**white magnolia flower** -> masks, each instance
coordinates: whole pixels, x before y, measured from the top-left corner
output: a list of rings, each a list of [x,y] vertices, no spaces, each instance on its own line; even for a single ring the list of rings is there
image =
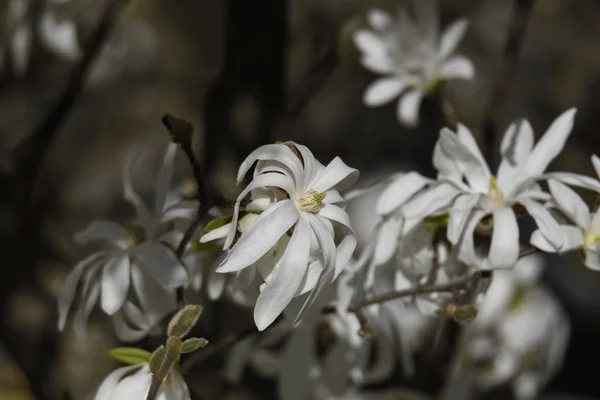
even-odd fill
[[[465,358],[466,368],[475,368],[477,384],[484,389],[490,389],[512,381],[513,391],[519,400],[533,399],[561,367],[564,357],[570,332],[569,320],[564,311],[549,291],[537,284],[541,273],[541,257],[529,256],[518,261],[514,269],[494,272],[493,280],[480,308],[478,316],[466,329],[461,352]]]
[[[438,87],[441,82],[452,79],[471,79],[474,74],[474,68],[470,60],[463,56],[453,55],[468,26],[467,21],[463,19],[452,22],[440,36],[436,0],[419,0],[414,2],[415,19],[410,19],[405,10],[399,10],[397,21],[381,10],[373,10],[367,15],[371,30],[361,29],[354,33],[354,42],[362,53],[361,63],[365,68],[386,76],[377,80],[366,89],[362,100],[368,106],[377,106],[388,103],[402,93],[397,110],[398,119],[407,126],[417,125],[420,105],[424,96]]]
[[[178,237],[171,229],[173,221],[180,218],[188,219],[193,217],[196,207],[196,201],[181,201],[180,197],[169,190],[177,144],[170,143],[165,154],[164,161],[157,179],[154,209],[150,211],[133,189],[128,166],[124,175],[124,197],[135,207],[137,214],[134,222],[124,227],[109,220],[96,220],[73,238],[79,242],[103,241],[109,248],[94,253],[79,262],[68,276],[59,299],[59,330],[63,329],[78,287],[81,286],[80,295],[81,301],[75,316],[75,327],[78,334],[84,337],[86,320],[98,299],[104,312],[108,315],[115,315],[115,323],[118,327],[117,332],[129,332],[121,339],[130,340],[135,334],[128,329],[122,318],[132,323],[139,333],[143,333],[149,322],[156,322],[172,309],[172,289],[188,284],[188,273],[171,248],[178,244],[174,239]],[[130,294],[136,298],[134,309],[127,300]],[[123,313],[117,313],[125,306]],[[147,319],[141,318],[144,313]]]
[[[284,144],[265,145],[254,151],[242,164],[238,172],[238,183],[242,180],[254,163],[258,161],[252,182],[242,191],[236,202],[229,231],[224,248],[231,249],[226,258],[220,266],[217,272],[234,272],[242,270],[255,264],[265,283],[256,304],[254,316],[258,328],[262,330],[271,324],[295,296],[310,290],[310,294],[301,312],[312,303],[324,285],[330,283],[342,270],[350,259],[356,245],[356,240],[347,213],[343,210],[344,202],[338,191],[350,185],[358,177],[358,171],[349,167],[337,156],[326,168],[316,160],[311,152],[304,146],[289,142]],[[260,195],[268,206],[259,216],[248,231],[240,236],[237,229],[241,203],[248,194],[258,189],[266,189],[270,196]],[[335,244],[334,226],[340,228],[343,235],[339,245]],[[274,250],[275,254],[267,255]]]
[[[553,180],[549,180],[548,184],[553,197],[559,208],[577,226],[567,225],[560,225],[565,237],[565,245],[560,249],[560,253],[581,247],[585,261],[585,265],[594,270],[600,271],[600,212],[593,213],[577,193],[559,181]],[[535,246],[547,252],[555,252],[557,251],[538,229],[532,234],[531,243]],[[593,154],[592,161],[598,175],[600,176],[600,158]]]
[[[10,0],[8,4],[6,24],[7,28],[7,36],[0,45],[0,52],[9,51],[12,60],[14,72],[18,75],[23,75],[27,69],[31,55],[33,36],[33,21],[31,21],[31,11],[33,2],[29,0]],[[40,41],[47,49],[68,60],[75,61],[81,56],[81,50],[78,41],[75,21],[64,19],[60,17],[55,9],[58,4],[66,3],[64,0],[51,0],[46,5],[40,17],[39,26]]]
[[[141,365],[126,366],[117,369],[107,376],[96,393],[95,400],[120,400],[145,399],[151,384],[152,375],[147,364],[139,364]],[[155,399],[158,400],[189,400],[191,399],[188,387],[180,373],[175,369],[173,369],[166,380],[161,387]]]
[[[519,232],[516,212],[526,212],[533,218],[545,239],[556,249],[561,249],[565,242],[565,237],[556,219],[544,205],[553,196],[543,190],[536,182],[550,179],[574,186],[600,191],[600,182],[592,178],[577,174],[564,172],[544,173],[548,165],[561,151],[571,131],[576,110],[570,108],[556,119],[535,146],[533,130],[528,122],[524,120],[511,124],[504,135],[501,146],[502,159],[496,177],[492,174],[471,133],[465,126],[459,124],[456,134],[444,127],[436,145],[432,161],[438,172],[438,182],[420,193],[401,207],[403,217],[421,219],[428,216],[449,213],[447,236],[451,243],[458,246],[459,259],[469,265],[480,265],[484,268],[512,268],[519,255]],[[482,259],[476,252],[474,242],[474,232],[488,233],[492,225],[491,242],[488,255]],[[397,184],[395,197],[404,198],[403,188]]]

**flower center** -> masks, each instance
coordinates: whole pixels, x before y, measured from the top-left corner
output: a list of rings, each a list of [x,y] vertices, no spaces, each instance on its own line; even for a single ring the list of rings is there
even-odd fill
[[[144,230],[141,226],[134,224],[130,222],[125,222],[124,226],[129,236],[128,241],[128,246],[133,247],[139,245],[144,242],[148,238]]]
[[[320,210],[322,201],[326,197],[326,193],[324,192],[319,193],[312,189],[310,189],[299,198],[298,201],[299,206],[302,211],[307,212],[315,213]]]
[[[593,247],[597,244],[596,243],[600,241],[600,235],[590,230],[586,230],[583,235],[584,239],[584,247],[588,248]]]
[[[504,203],[504,195],[497,185],[496,177],[492,176],[490,178],[490,185],[489,192],[488,194],[492,201],[495,206],[499,207],[503,205]]]

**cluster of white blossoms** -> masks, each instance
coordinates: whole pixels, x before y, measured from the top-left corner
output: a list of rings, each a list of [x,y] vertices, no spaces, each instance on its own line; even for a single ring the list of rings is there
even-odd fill
[[[34,39],[34,32],[38,35],[40,42],[50,51],[67,60],[74,61],[81,57],[81,49],[78,41],[76,23],[62,15],[61,8],[65,8],[71,0],[49,0],[44,2],[43,9],[36,32],[33,28],[37,25],[32,19],[34,11],[35,0],[8,0],[4,24],[6,32],[0,45],[0,65],[5,62],[5,58],[10,55],[13,72],[18,76],[23,75],[28,67]]]
[[[437,90],[446,81],[454,79],[472,79],[474,75],[474,66],[468,58],[454,53],[468,27],[468,22],[462,18],[449,25],[440,36],[437,7],[437,3],[432,0],[414,1],[414,18],[409,17],[407,10],[400,8],[396,19],[382,10],[371,10],[367,17],[370,29],[360,29],[354,33],[354,42],[362,54],[361,63],[364,67],[375,73],[384,75],[369,86],[364,93],[363,102],[370,107],[383,105],[400,96],[397,108],[397,116],[400,122],[407,126],[414,126],[418,123],[420,106],[424,96]]]
[[[349,192],[360,173],[336,157],[325,166],[304,145],[290,141],[260,146],[239,165],[237,184],[252,177],[229,209],[221,203],[202,214],[205,204],[185,199],[171,187],[175,158],[183,135],[168,145],[156,182],[154,202],[150,208],[133,189],[130,162],[124,173],[124,198],[135,208],[135,218],[127,224],[98,219],[74,237],[80,244],[103,242],[104,247],[80,261],[67,278],[59,302],[59,329],[63,330],[72,310],[76,333],[83,338],[88,318],[96,304],[112,319],[118,338],[134,342],[159,329],[166,316],[178,309],[182,294],[212,301],[224,298],[252,310],[258,334],[243,339],[229,352],[225,375],[233,383],[239,383],[247,365],[262,377],[277,380],[279,398],[286,400],[429,399],[405,388],[386,385],[389,390],[364,389],[388,383],[399,371],[410,381],[424,360],[431,365],[453,320],[461,330],[448,386],[464,375],[470,377],[453,398],[469,398],[471,392],[510,384],[519,400],[533,400],[561,367],[569,335],[569,321],[558,302],[540,281],[541,259],[531,255],[536,252],[559,253],[580,250],[583,264],[600,271],[600,218],[597,207],[589,207],[576,189],[600,195],[600,157],[590,157],[598,178],[567,172],[546,172],[550,164],[561,152],[573,128],[576,111],[573,107],[558,116],[536,142],[532,127],[524,118],[509,125],[500,143],[501,160],[494,174],[466,125],[441,129],[431,158],[437,176],[427,177],[416,171],[401,171],[377,184]],[[369,86],[363,99],[368,106],[381,105],[400,95],[398,118],[406,125],[417,124],[420,101],[450,79],[470,79],[475,73],[470,60],[454,53],[468,26],[465,20],[454,21],[440,36],[436,6],[432,0],[419,0],[413,3],[413,16],[400,9],[397,20],[379,9],[368,13],[370,28],[356,31],[354,37],[365,67],[386,76]],[[175,366],[187,343],[201,344],[195,337],[184,342],[169,333],[169,358],[161,348],[134,365],[120,368],[108,376],[96,394],[96,400],[143,398],[161,371],[156,399],[189,400],[189,389]],[[534,221],[533,233],[524,230],[521,217]],[[169,370],[158,368],[156,353],[169,362]],[[214,219],[194,231],[207,214]]]

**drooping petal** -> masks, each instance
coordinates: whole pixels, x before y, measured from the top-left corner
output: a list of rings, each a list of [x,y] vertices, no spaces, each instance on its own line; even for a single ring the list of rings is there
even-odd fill
[[[420,219],[426,216],[436,214],[442,209],[450,205],[455,197],[459,192],[453,185],[447,182],[439,182],[426,190],[415,196],[401,207],[401,213],[405,218],[416,219]]]
[[[475,229],[485,214],[485,212],[481,210],[475,209],[471,214],[470,218],[466,224],[461,238],[458,245],[458,258],[468,265],[478,265],[478,256],[475,251],[474,234]]]
[[[310,252],[310,240],[308,240],[310,233],[310,229],[308,223],[301,217],[297,223],[293,234],[285,252],[269,276],[269,280],[259,296],[254,311],[254,318],[257,328],[261,331],[270,325],[278,317],[294,296],[300,285],[307,271]]]
[[[411,172],[400,176],[395,180],[381,193],[376,206],[377,213],[381,215],[386,215],[394,211],[403,204],[416,193],[432,181],[428,178],[427,178],[416,172]]]
[[[488,259],[491,268],[512,268],[515,264],[519,256],[519,229],[514,211],[509,207],[501,207],[493,211],[493,231]]]
[[[79,307],[73,319],[73,324],[76,335],[81,339],[85,339],[87,331],[86,327],[87,321],[100,295],[100,282],[93,282],[90,280],[88,291],[84,290],[82,296],[83,302]]]
[[[562,150],[568,137],[571,133],[574,122],[574,118],[577,110],[572,108],[563,113],[553,122],[545,133],[532,150],[525,164],[523,171],[525,177],[532,177],[543,173],[551,162]]]
[[[400,79],[395,77],[385,77],[377,80],[370,84],[366,89],[363,96],[363,102],[366,106],[373,107],[382,105],[388,103],[400,95],[400,94],[406,87],[406,83]]]
[[[466,193],[458,196],[455,200],[450,211],[447,229],[447,236],[449,241],[454,245],[458,242],[472,210],[477,204],[479,202],[481,195],[477,194],[470,194]]]
[[[379,9],[371,9],[367,14],[367,20],[370,25],[374,28],[378,30],[383,30],[390,26],[393,22],[393,19],[391,15],[384,11]]]
[[[104,312],[108,315],[114,314],[124,303],[128,292],[130,280],[130,266],[129,255],[126,253],[111,258],[104,267],[102,273],[101,305]]]
[[[293,202],[289,200],[284,200],[275,204],[276,209],[266,216],[257,221],[251,230],[241,236],[239,240],[231,250],[227,257],[216,270],[221,273],[226,272],[234,272],[244,268],[254,263],[259,259],[278,242],[281,237],[298,221],[299,215]]]
[[[422,100],[424,95],[421,91],[415,90],[411,90],[403,95],[400,99],[398,103],[397,112],[397,116],[400,122],[409,127],[413,127],[417,125],[419,120],[419,112]]]
[[[234,211],[231,223],[231,227],[224,245],[224,249],[229,249],[236,235],[239,215],[239,208],[242,201],[253,189],[264,187],[278,187],[286,191],[290,196],[295,197],[295,187],[291,178],[287,176],[277,173],[264,173],[254,178],[242,192],[240,193],[234,206]]]
[[[331,189],[339,191],[339,190],[343,190],[355,183],[359,175],[359,170],[350,167],[344,163],[340,157],[335,157],[327,166],[324,170],[320,171],[316,176],[314,181],[308,185],[317,192],[325,192]]]
[[[475,69],[473,64],[471,60],[466,57],[462,56],[453,56],[445,62],[442,65],[438,73],[440,78],[445,80],[452,79],[462,79],[469,80],[473,78],[475,74]]]
[[[462,39],[467,29],[468,29],[469,23],[466,19],[459,19],[450,24],[444,31],[441,38],[440,45],[439,55],[440,59],[444,59],[449,57],[455,50]]]
[[[227,274],[217,273],[215,269],[211,269],[208,274],[209,274],[208,278],[206,281],[206,290],[208,297],[211,301],[215,301],[219,299],[223,293],[227,282],[228,276]]]
[[[568,225],[560,225],[563,235],[564,245],[558,250],[542,233],[539,229],[533,232],[530,239],[530,244],[543,251],[549,253],[563,252],[582,247],[584,243],[583,232],[579,227]]]
[[[534,143],[534,133],[530,123],[526,119],[522,119],[512,123],[507,129],[503,137],[501,144],[501,153],[502,157],[496,177],[498,186],[502,189],[506,196],[510,196],[512,188],[523,179],[520,175],[521,170],[530,154]]]
[[[563,212],[581,228],[586,228],[590,220],[590,215],[589,208],[580,196],[573,190],[564,184],[556,180],[550,179],[548,183],[550,191],[554,199]]]
[[[243,179],[248,171],[257,160],[270,160],[275,161],[286,167],[289,175],[293,178],[297,185],[299,184],[302,176],[302,166],[300,160],[288,146],[284,144],[271,144],[267,145],[264,145],[255,150],[243,161],[238,170],[237,181],[238,185]]]
[[[91,241],[98,240],[104,240],[115,245],[120,248],[126,248],[129,237],[128,233],[124,227],[112,221],[106,220],[95,220],[83,230],[74,235],[74,241],[85,244]]]
[[[62,331],[65,325],[69,310],[73,302],[81,276],[86,269],[93,264],[98,262],[108,254],[105,252],[98,252],[92,254],[79,262],[75,266],[68,276],[62,288],[61,293],[58,298],[58,311],[59,315],[58,322],[58,329]]]
[[[117,385],[121,380],[121,378],[128,374],[135,369],[141,368],[141,365],[133,365],[119,368],[109,374],[104,380],[98,389],[96,393],[95,400],[114,400],[113,395],[116,389]]]
[[[162,286],[166,289],[173,289],[186,285],[188,278],[187,270],[177,258],[173,251],[163,244],[150,242],[146,242],[135,248],[135,256],[136,262],[144,271],[148,273]]]
[[[384,57],[387,51],[387,47],[381,38],[369,30],[362,29],[354,32],[353,35],[353,39],[355,44],[359,50],[368,55],[374,57]]]
[[[559,224],[546,208],[535,201],[528,199],[520,199],[517,201],[525,207],[528,213],[535,221],[540,231],[554,248],[558,250],[564,245],[564,240],[562,231]]]

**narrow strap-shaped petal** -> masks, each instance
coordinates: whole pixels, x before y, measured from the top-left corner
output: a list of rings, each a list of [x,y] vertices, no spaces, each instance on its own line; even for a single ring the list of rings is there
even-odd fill
[[[107,220],[96,220],[81,231],[74,235],[74,240],[84,244],[96,240],[104,240],[115,245],[120,248],[126,248],[129,236],[125,228],[115,222]]]
[[[444,59],[449,57],[456,49],[458,45],[462,39],[465,33],[469,26],[469,22],[465,19],[459,19],[450,24],[444,31],[441,38],[440,45],[439,55],[440,59]]]
[[[132,165],[137,156],[125,165],[123,178],[124,190],[124,198],[134,206],[138,222],[147,230],[151,228],[153,224],[152,225],[153,218],[145,204],[139,195],[135,191],[132,181],[131,172]]]
[[[514,211],[509,207],[501,207],[493,211],[493,230],[489,254],[488,257],[489,265],[492,269],[499,268],[512,268],[515,264],[519,256],[519,229]]]
[[[454,186],[454,185],[448,182],[439,182],[414,197],[400,208],[401,214],[406,218],[411,218],[420,219],[429,215],[433,215],[451,204],[459,192]]]
[[[289,200],[284,200],[273,206],[274,210],[266,216],[260,218],[249,231],[242,235],[238,242],[233,247],[224,261],[218,268],[218,272],[233,272],[244,268],[254,263],[259,259],[278,242],[281,237],[298,221],[299,215],[293,202]]]
[[[208,232],[203,235],[199,240],[201,243],[205,243],[216,240],[221,239],[225,239],[227,236],[231,228],[231,223],[228,223],[218,228]]]
[[[469,220],[466,224],[460,241],[458,245],[458,258],[468,265],[477,266],[479,261],[475,250],[474,237],[473,237],[475,229],[485,214],[485,212],[481,210],[475,209],[471,214]]]
[[[345,228],[344,237],[336,249],[336,261],[334,279],[337,277],[346,266],[350,260],[353,254],[357,244],[357,240],[348,214],[341,208],[331,204],[330,204],[323,207],[318,214],[320,216],[336,222],[344,226]]]
[[[539,228],[532,233],[530,240],[530,244],[543,251],[549,253],[563,252],[573,250],[581,247],[584,245],[583,232],[581,228],[569,225],[560,225],[560,228],[563,234],[564,245],[559,249],[555,247],[542,233]]]
[[[128,324],[125,318],[122,314],[122,312],[118,312],[112,316],[113,326],[116,334],[119,339],[125,342],[134,342],[143,339],[147,335],[149,327],[139,327],[141,326],[132,327]]]
[[[598,177],[600,177],[600,157],[594,154],[591,157],[592,164]]]
[[[385,219],[378,230],[376,231],[377,239],[375,242],[373,254],[373,262],[377,265],[382,265],[388,262],[397,251],[402,227],[404,220],[401,218],[396,216]]]
[[[447,229],[447,236],[449,241],[454,245],[457,243],[464,229],[466,222],[467,222],[471,212],[479,201],[481,195],[477,194],[470,194],[466,193],[458,196],[455,200],[450,211]]]
[[[558,250],[563,246],[564,242],[563,234],[559,224],[547,209],[543,206],[535,201],[529,199],[519,198],[517,201],[525,207],[528,213],[535,221],[542,234],[543,234],[551,245]]]
[[[402,91],[406,88],[406,83],[402,80],[396,77],[386,77],[376,80],[367,87],[362,98],[364,104],[369,107],[376,107],[388,103],[399,96]]]
[[[82,297],[84,302],[79,307],[73,319],[73,324],[76,335],[82,340],[86,338],[87,330],[86,323],[100,295],[100,282],[91,282],[89,289]]]
[[[300,182],[302,175],[302,166],[300,161],[298,158],[288,146],[284,144],[271,144],[267,145],[264,145],[255,150],[243,161],[238,170],[237,181],[238,185],[243,179],[248,171],[257,160],[272,160],[286,167],[289,171],[289,175],[293,178],[295,182]]]
[[[126,252],[110,259],[103,268],[102,273],[101,305],[104,312],[108,315],[114,314],[124,303],[128,292],[130,280],[130,265],[129,256]]]
[[[148,321],[155,323],[159,321],[167,314],[175,309],[175,299],[171,291],[166,290],[149,274],[134,262],[131,267],[131,278],[133,289],[146,316]]]
[[[384,57],[387,51],[387,47],[381,37],[370,31],[365,29],[356,30],[353,34],[353,40],[358,49],[364,53],[374,57]]]
[[[555,179],[565,184],[572,186],[580,187],[589,190],[595,191],[600,193],[600,182],[596,179],[583,175],[575,173],[563,172],[553,172],[544,174],[538,176],[536,180],[551,179]]]
[[[271,324],[289,303],[294,296],[300,285],[307,271],[310,251],[310,240],[307,240],[310,234],[310,228],[307,222],[301,217],[296,225],[292,236],[285,252],[269,276],[269,280],[259,296],[254,311],[254,319],[258,329],[262,331]]]
[[[368,70],[372,71],[372,72],[384,75],[391,74],[394,70],[394,66],[392,61],[389,57],[385,56],[375,56],[370,54],[366,54],[361,57],[360,62],[361,65]]]
[[[325,192],[331,190],[338,190],[336,191],[344,190],[355,183],[358,178],[359,174],[358,170],[347,165],[343,161],[340,157],[335,157],[326,167],[326,168],[318,173],[314,180],[309,187],[318,192]]]
[[[320,169],[324,167],[314,156],[310,149],[303,145],[290,141],[285,143],[295,146],[302,156],[302,160],[304,168],[304,174],[301,186],[299,182],[297,182],[296,192],[301,194],[309,189],[308,184],[313,181],[316,175]]]
[[[548,183],[550,191],[554,199],[562,211],[574,222],[581,228],[587,228],[590,220],[590,211],[588,207],[581,197],[573,190],[566,185],[556,180],[550,179]]]
[[[418,90],[411,90],[404,94],[400,99],[398,103],[397,110],[397,116],[399,121],[403,124],[408,127],[414,127],[418,124],[419,120],[419,112],[424,93]]]
[[[160,220],[161,223],[168,223],[176,219],[192,220],[196,213],[198,206],[198,201],[184,201],[167,208],[164,210]]]
[[[123,377],[132,371],[140,368],[140,365],[133,365],[119,368],[109,374],[104,380],[98,389],[96,393],[95,400],[114,400],[113,394],[118,384]]]
[[[235,237],[237,230],[237,226],[239,215],[239,208],[242,201],[253,189],[264,187],[278,187],[286,191],[290,196],[295,197],[295,187],[290,177],[277,173],[264,173],[254,178],[254,180],[248,184],[248,186],[240,193],[234,206],[234,210],[232,218],[230,230],[224,245],[224,249],[229,249]]]
[[[381,194],[377,202],[376,209],[378,214],[383,215],[387,215],[391,213],[406,202],[410,198],[429,183],[432,182],[431,179],[427,178],[416,172],[409,172],[411,173],[404,174],[395,179]]]
[[[174,163],[178,144],[171,141],[168,142],[162,164],[158,173],[155,189],[155,205],[154,209],[156,215],[160,215],[163,211],[166,203],[170,188],[171,181],[173,173]]]
[[[208,277],[205,281],[206,287],[206,292],[208,296],[209,300],[214,301],[218,300],[222,295],[224,291],[229,275],[220,273],[217,273],[215,268],[211,268],[208,272]]]
[[[503,137],[501,144],[501,153],[502,157],[496,177],[498,186],[503,190],[505,196],[510,196],[510,192],[515,185],[523,178],[519,175],[530,154],[534,144],[534,133],[530,123],[526,119],[521,119],[509,125]]]
[[[473,64],[471,60],[466,57],[457,55],[452,57],[445,62],[443,64],[438,73],[440,78],[445,80],[456,79],[460,79],[469,80],[473,78],[475,74],[475,69]]]
[[[137,264],[148,273],[162,286],[166,289],[174,289],[181,286],[186,286],[188,279],[188,275],[186,270],[182,263],[178,260],[173,251],[166,246],[160,243],[151,242],[147,242],[136,247],[134,255]]]

